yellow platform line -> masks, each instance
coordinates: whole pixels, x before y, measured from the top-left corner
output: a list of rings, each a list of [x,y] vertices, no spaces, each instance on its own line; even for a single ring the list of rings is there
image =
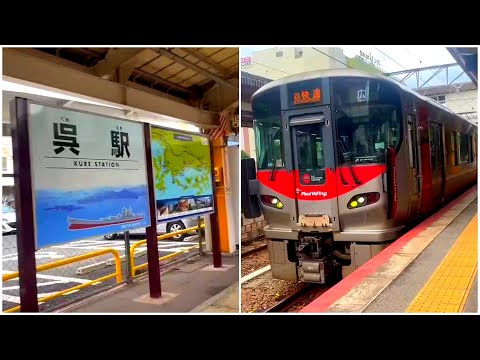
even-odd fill
[[[461,234],[430,278],[406,310],[409,313],[436,313],[440,312],[457,313],[463,311],[469,292],[472,287],[474,278],[477,273],[478,259],[478,214],[476,214]]]

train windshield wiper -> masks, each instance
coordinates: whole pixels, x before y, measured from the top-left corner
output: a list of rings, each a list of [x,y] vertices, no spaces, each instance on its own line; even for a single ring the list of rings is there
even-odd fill
[[[274,180],[274,175],[276,167],[276,163],[275,159],[271,159],[273,160],[273,166],[270,173],[269,180],[272,181]]]
[[[359,184],[361,184],[361,181],[357,179],[355,175],[351,166],[350,160],[348,160],[346,154],[346,150],[344,147],[343,143],[339,140],[337,138],[337,144],[342,155],[355,183],[358,185]]]

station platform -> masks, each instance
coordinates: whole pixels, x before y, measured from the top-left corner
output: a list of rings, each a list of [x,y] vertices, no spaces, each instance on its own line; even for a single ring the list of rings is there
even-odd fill
[[[478,238],[477,187],[474,186],[415,227],[304,308],[301,313],[478,313]]]
[[[213,268],[213,256],[207,253],[203,256],[197,256],[180,263],[161,273],[161,282],[162,296],[157,299],[150,298],[148,277],[138,279],[131,284],[124,284],[110,290],[55,311],[63,313],[192,313],[239,312],[239,288],[238,284],[239,270],[239,258],[238,253],[222,256],[222,268]]]

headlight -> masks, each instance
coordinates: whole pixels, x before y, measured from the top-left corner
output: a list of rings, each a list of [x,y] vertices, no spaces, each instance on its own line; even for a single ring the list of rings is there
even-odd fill
[[[372,193],[367,193],[356,195],[350,199],[347,205],[348,209],[353,209],[372,204],[376,202],[380,199],[380,193],[376,192],[370,192]]]
[[[273,196],[267,195],[261,195],[260,198],[263,204],[278,209],[283,209],[283,203],[277,198]]]

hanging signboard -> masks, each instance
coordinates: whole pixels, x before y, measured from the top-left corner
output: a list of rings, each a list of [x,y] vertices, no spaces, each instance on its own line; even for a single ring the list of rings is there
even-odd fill
[[[29,102],[28,112],[32,185],[34,207],[36,247],[41,248],[52,245],[90,237],[126,231],[150,226],[148,191],[143,130],[143,124],[94,114],[51,107]]]
[[[241,66],[244,66],[251,65],[251,57],[245,57],[241,58]]]
[[[170,129],[151,127],[151,143],[157,214],[159,222],[193,216],[198,216],[213,212],[213,197],[212,174],[210,152],[210,146],[208,136],[200,134],[186,132]]]

